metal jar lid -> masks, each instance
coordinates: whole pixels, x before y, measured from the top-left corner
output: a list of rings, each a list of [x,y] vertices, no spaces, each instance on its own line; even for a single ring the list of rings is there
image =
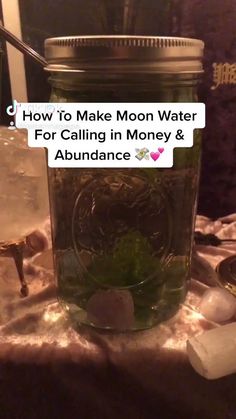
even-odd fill
[[[233,256],[228,257],[219,263],[216,268],[216,271],[218,275],[218,280],[220,284],[226,288],[233,294],[236,296],[236,255],[231,255]]]
[[[74,72],[90,70],[100,70],[114,72],[146,72],[150,73],[154,72],[167,74],[192,73],[203,73],[202,62],[204,43],[200,40],[188,38],[170,37],[136,36],[74,36],[70,37],[62,37],[45,39],[45,56],[48,64],[45,70],[54,72],[57,71]]]

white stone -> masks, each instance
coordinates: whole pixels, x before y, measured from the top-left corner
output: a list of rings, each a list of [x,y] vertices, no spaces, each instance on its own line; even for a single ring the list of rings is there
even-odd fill
[[[118,330],[128,330],[133,327],[134,321],[134,305],[132,295],[128,290],[100,290],[95,293],[89,300],[87,306],[87,312],[88,320],[96,326],[101,327],[110,328]]]
[[[200,304],[199,309],[202,315],[209,320],[216,322],[223,322],[229,320],[234,316],[236,309],[236,300],[234,296],[228,291],[222,288],[218,287],[208,289],[203,296]]]
[[[236,322],[217,327],[200,335],[193,337],[187,341],[187,352],[190,363],[199,374],[208,379],[217,379],[236,372]]]

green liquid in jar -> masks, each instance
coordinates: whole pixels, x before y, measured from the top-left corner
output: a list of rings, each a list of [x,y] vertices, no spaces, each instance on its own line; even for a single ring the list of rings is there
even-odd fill
[[[189,276],[193,224],[195,215],[200,153],[200,133],[195,130],[193,147],[174,150],[174,168],[159,169],[49,169],[49,185],[53,225],[53,240],[55,265],[58,283],[59,298],[71,317],[75,326],[82,323],[99,328],[124,331],[148,328],[172,316],[184,300]],[[166,83],[155,85],[152,79],[146,84],[143,79],[137,89],[132,82],[113,84],[107,82],[102,85],[82,83],[83,88],[71,77],[63,83],[63,76],[56,76],[53,82],[54,86],[52,102],[113,102],[181,102],[195,101],[195,86],[191,86],[190,80],[178,82],[171,80]]]

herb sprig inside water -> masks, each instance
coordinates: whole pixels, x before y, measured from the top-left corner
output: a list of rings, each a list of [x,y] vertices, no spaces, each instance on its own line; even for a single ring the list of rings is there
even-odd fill
[[[132,231],[120,238],[114,248],[108,253],[103,256],[97,256],[92,263],[90,267],[90,273],[101,285],[111,287],[128,287],[142,282],[157,276],[161,269],[160,262],[153,254],[153,249],[147,238],[142,235],[139,231]]]

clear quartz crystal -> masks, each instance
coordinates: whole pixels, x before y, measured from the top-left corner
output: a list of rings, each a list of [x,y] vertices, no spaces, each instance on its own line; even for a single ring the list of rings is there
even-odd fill
[[[47,176],[45,154],[43,149],[32,148],[28,147],[27,140],[27,130],[10,129],[2,126],[0,129],[0,221],[1,228],[0,233],[0,242],[14,242],[24,237],[40,225],[45,219],[49,212],[48,199]]]
[[[202,315],[209,320],[217,322],[224,322],[232,319],[236,312],[236,300],[234,296],[228,291],[222,288],[218,287],[211,287],[205,292],[203,296],[200,304],[199,309]]]

